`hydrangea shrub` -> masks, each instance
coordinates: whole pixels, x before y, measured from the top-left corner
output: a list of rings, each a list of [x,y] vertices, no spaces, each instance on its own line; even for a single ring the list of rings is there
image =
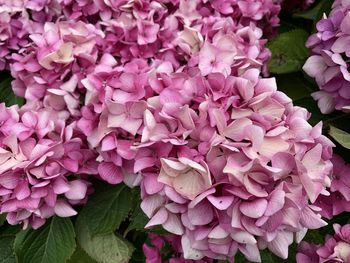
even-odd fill
[[[347,216],[350,211],[350,168],[347,155],[350,144],[348,117],[349,104],[348,35],[349,1],[240,0],[0,0],[0,262],[51,262],[55,263],[98,262],[106,263],[139,262],[153,263],[228,262],[292,262],[303,263],[346,262],[350,260]]]

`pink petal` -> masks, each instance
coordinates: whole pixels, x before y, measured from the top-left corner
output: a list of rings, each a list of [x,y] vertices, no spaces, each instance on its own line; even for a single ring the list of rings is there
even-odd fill
[[[143,181],[144,188],[147,194],[152,195],[162,190],[163,188],[163,184],[159,183],[157,180],[157,176],[153,174],[147,174],[149,175],[145,175]]]
[[[211,231],[208,235],[208,238],[222,239],[227,237],[230,234],[224,230],[219,224],[218,226],[217,226],[212,230]]]
[[[239,243],[246,244],[256,244],[257,242],[253,235],[245,231],[234,231],[231,235],[232,239]]]
[[[252,179],[248,176],[244,176],[243,179],[243,183],[247,191],[251,194],[257,197],[267,197],[268,195],[268,194],[264,188],[258,183]]]
[[[116,140],[114,136],[113,135],[109,135],[107,136],[102,140],[101,149],[101,150],[105,152],[108,151],[115,149],[117,146]]]
[[[21,181],[17,186],[15,189],[14,194],[18,200],[22,200],[30,196],[31,191],[30,190],[28,186],[28,182],[26,181]]]
[[[156,161],[156,159],[152,157],[142,157],[144,158],[139,158],[135,160],[134,167],[134,173],[137,173],[143,170],[143,169],[151,167],[155,165]]]
[[[252,262],[261,262],[260,250],[256,244],[247,244],[244,246],[240,246],[239,249],[244,255],[247,259],[248,260]]]
[[[156,225],[160,225],[166,222],[168,218],[168,214],[169,215],[165,208],[161,208],[151,219],[146,225],[145,228],[148,228]]]
[[[317,214],[308,207],[306,207],[301,214],[301,216],[300,221],[302,225],[309,229],[317,229],[327,225],[327,223],[323,220],[321,219],[321,215]]]
[[[303,69],[309,76],[314,78],[318,76],[319,75],[323,74],[323,73],[327,67],[327,66],[322,56],[316,55],[309,57],[304,66],[303,65]]]
[[[98,167],[98,172],[102,179],[106,181],[111,184],[118,184],[122,182],[123,180],[123,175],[120,168],[110,162],[102,162],[104,163],[100,163]]]
[[[62,200],[58,200],[54,208],[55,214],[61,217],[68,217],[76,215],[77,213],[67,202]]]
[[[285,174],[289,174],[295,166],[295,163],[294,158],[291,154],[284,152],[279,152],[274,155],[271,160],[272,166],[275,167],[282,169]]]
[[[233,203],[234,197],[230,196],[214,197],[216,196],[210,195],[206,198],[211,202],[209,203],[213,204],[217,209],[221,210],[225,210]]]
[[[153,195],[151,196],[145,197],[141,203],[141,208],[146,215],[150,218],[152,217],[155,211],[163,205],[164,199],[162,196],[158,195]]]
[[[53,189],[54,193],[58,195],[61,194],[65,193],[65,192],[69,191],[70,187],[68,183],[65,179],[61,178],[57,178],[54,182],[53,185]]]
[[[12,174],[7,173],[7,174],[0,175],[0,185],[8,189],[14,189],[17,185],[19,182],[19,178],[16,176]]]
[[[53,191],[53,190],[49,188],[48,191],[47,196],[44,198],[47,205],[51,207],[54,207],[56,203],[57,197],[57,196]]]
[[[168,186],[165,186],[164,189],[165,194],[168,198],[174,202],[181,204],[185,204],[188,200],[184,198],[179,194],[172,188]]]
[[[274,190],[271,195],[265,212],[265,216],[270,216],[274,214],[278,211],[282,209],[284,205],[285,201],[285,192],[281,190]]]
[[[264,139],[264,130],[260,127],[255,125],[245,126],[244,132],[248,140],[250,140],[252,143],[252,147],[254,151],[259,151],[260,148],[263,143]]]
[[[164,229],[176,235],[183,235],[184,233],[184,229],[182,224],[178,216],[171,213],[169,213],[166,222],[162,225]]]
[[[314,99],[318,101],[318,105],[320,109],[320,111],[324,114],[328,114],[334,111],[335,106],[336,102],[334,98],[329,94],[327,92],[321,91],[319,91],[311,94]]]
[[[81,200],[85,198],[86,197],[87,189],[87,184],[84,182],[80,180],[75,180],[68,183],[70,188],[65,194],[66,197],[71,200]]]
[[[193,208],[188,210],[188,217],[192,225],[204,225],[208,224],[213,220],[214,214],[212,209],[209,203],[205,201],[202,202]]]
[[[288,249],[289,245],[293,242],[293,233],[291,232],[282,232],[278,233],[275,239],[268,243],[268,248],[275,254],[283,259],[287,259],[288,257]]]
[[[322,148],[323,149],[321,144],[317,144],[317,145],[307,152],[304,156],[302,160],[303,164],[307,167],[313,168],[314,167],[318,164],[321,159],[322,152]]]
[[[71,172],[75,173],[78,172],[79,168],[79,164],[76,160],[68,159],[70,158],[66,158],[63,160],[63,164],[64,168]]]
[[[266,199],[256,199],[252,201],[242,202],[242,204],[240,206],[240,211],[245,215],[252,218],[259,218],[264,215],[265,212],[267,207],[268,203]]]
[[[37,199],[29,197],[28,198],[21,200],[17,201],[17,204],[18,208],[22,208],[30,210],[34,210],[38,208],[39,207],[40,199]]]
[[[190,202],[188,206],[189,208],[193,208],[204,199],[208,196],[215,193],[216,191],[215,187],[211,188],[197,196],[195,199]]]
[[[197,249],[192,248],[190,240],[185,234],[181,239],[181,245],[183,249],[184,257],[184,258],[189,259],[195,260],[199,260],[204,256],[200,250],[195,250]]]

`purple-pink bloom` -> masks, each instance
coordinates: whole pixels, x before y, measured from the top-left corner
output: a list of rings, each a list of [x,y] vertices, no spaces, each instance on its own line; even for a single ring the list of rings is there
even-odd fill
[[[350,225],[341,226],[338,224],[334,224],[333,227],[335,232],[334,236],[327,235],[325,239],[325,244],[319,245],[309,244],[305,242],[302,242],[298,249],[297,259],[297,263],[313,263],[336,262],[350,262]]]
[[[41,33],[43,30],[43,23],[52,21],[58,17],[61,12],[61,9],[55,0],[24,1],[22,0],[15,1],[7,0],[1,0],[0,3],[0,70],[9,69],[9,65],[12,61],[11,55],[30,45],[29,35],[33,33]]]
[[[266,64],[270,56],[264,37],[271,36],[279,21],[280,4],[272,0],[238,0],[216,1],[160,0],[156,1],[59,0],[55,1],[24,1],[6,11],[0,24],[2,35],[0,52],[6,58],[2,65],[8,64],[14,79],[12,85],[15,94],[26,99],[26,106],[0,107],[0,213],[7,213],[8,223],[39,227],[51,216],[75,216],[74,205],[83,204],[91,190],[88,174],[112,184],[126,183],[130,187],[141,185],[142,209],[150,219],[147,228],[159,225],[172,234],[169,239],[177,256],[168,262],[206,262],[210,259],[232,260],[239,250],[249,261],[260,262],[260,251],[267,248],[281,258],[288,258],[288,245],[302,239],[308,229],[318,229],[326,224],[321,217],[320,207],[314,201],[329,194],[327,188],[331,187],[331,160],[333,143],[322,134],[322,122],[313,127],[307,121],[310,115],[305,109],[293,106],[291,99],[277,89],[275,79],[259,77],[268,74]],[[153,246],[144,245],[144,251],[149,263],[161,261],[159,252],[164,241],[161,237],[151,236]],[[25,30],[12,36],[9,26]],[[8,51],[13,36],[16,49]],[[333,188],[343,194],[345,188],[340,186]],[[28,30],[34,20],[34,30]]]
[[[348,50],[350,27],[350,22],[349,7],[346,1],[336,1],[333,5],[332,10],[329,16],[324,16],[316,25],[318,32],[309,37],[306,46],[311,49],[312,53],[303,68],[308,75],[316,80],[320,90],[312,94],[313,98],[318,102],[318,105],[322,113],[327,114],[335,110],[339,110],[348,111],[350,106],[350,74],[348,71],[347,59],[350,55],[350,50]]]
[[[343,212],[350,212],[350,185],[348,180],[350,177],[350,165],[346,163],[340,156],[334,155],[332,158],[333,167],[332,180],[330,188],[330,196],[319,196],[316,202],[318,206],[322,209],[321,213],[324,218],[330,219],[339,214]]]
[[[13,54],[13,63],[11,67],[12,76],[16,79],[12,82],[13,89],[16,94],[32,101],[44,99],[45,104],[60,110],[67,108],[73,115],[78,114],[77,109],[79,102],[79,91],[80,81],[89,70],[91,66],[95,64],[98,55],[96,46],[98,41],[103,37],[103,33],[90,24],[86,24],[82,22],[75,23],[65,22],[58,22],[57,24],[51,23],[45,23],[43,34],[31,34],[30,37],[33,41],[33,45],[27,49],[27,53],[23,55]]]
[[[310,244],[304,241],[303,241],[299,244],[298,248],[298,252],[296,255],[296,262],[299,263],[319,263],[320,261],[319,255],[317,253],[317,249],[321,247],[320,245]]]

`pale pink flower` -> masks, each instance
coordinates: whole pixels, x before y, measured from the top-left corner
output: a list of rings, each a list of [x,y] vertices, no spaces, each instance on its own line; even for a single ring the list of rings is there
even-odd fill
[[[226,76],[230,75],[231,71],[231,67],[234,61],[234,59],[237,53],[234,41],[232,37],[228,36],[223,36],[214,43],[209,43],[206,41],[201,49],[199,53],[199,68],[204,76],[208,75],[210,73],[221,73]]]
[[[178,160],[165,159],[161,159],[162,167],[158,178],[159,182],[163,183],[172,187],[179,193],[189,199],[192,200],[199,194],[211,187],[211,182],[210,173],[208,168],[189,159],[183,157]]]

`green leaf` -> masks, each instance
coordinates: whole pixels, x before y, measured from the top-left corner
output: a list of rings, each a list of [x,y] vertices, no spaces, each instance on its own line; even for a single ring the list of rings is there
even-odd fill
[[[6,75],[5,79],[1,80],[0,85],[0,102],[3,102],[7,105],[5,106],[17,105],[22,106],[24,103],[24,99],[15,95],[11,87],[11,78],[7,76]]]
[[[309,52],[307,48],[305,47],[305,43],[308,37],[308,33],[301,29],[297,29],[288,32],[282,33],[268,44],[268,48],[272,51],[272,56],[268,64],[269,70],[272,73],[280,74],[296,72],[301,69],[305,61],[308,57]]]
[[[128,237],[128,239],[133,245],[135,249],[129,262],[132,263],[143,263],[146,261],[145,256],[143,252],[143,246],[147,241],[148,235],[146,232],[142,231],[133,231],[131,236]]]
[[[15,235],[22,230],[21,225],[15,225],[13,226],[8,224],[4,224],[0,229],[1,233],[1,235]]]
[[[350,149],[350,134],[333,126],[330,126],[330,128],[329,135],[336,141],[345,148]]]
[[[42,227],[36,230],[31,229],[20,232],[17,234],[14,246],[18,263],[65,263],[70,258],[74,251],[76,246],[74,228],[70,219],[66,218],[53,217],[51,220]]]
[[[283,92],[287,94],[293,101],[299,100],[305,98],[309,98],[311,93],[315,91],[313,86],[306,80],[301,72],[295,72],[297,73],[293,73],[278,75],[276,75],[276,79],[278,88],[278,90]]]
[[[96,261],[89,256],[80,246],[77,246],[77,247],[74,253],[71,257],[67,262],[68,263],[97,263],[97,261]]]
[[[2,226],[6,220],[6,214],[0,214],[0,226]]]
[[[129,261],[133,252],[133,247],[129,242],[118,235],[118,236],[113,233],[101,234],[92,236],[84,218],[78,217],[76,224],[76,229],[78,242],[84,250],[90,257],[98,262],[105,263],[123,263]]]
[[[15,241],[15,236],[13,235],[1,235],[0,238],[0,263],[15,263],[16,261],[13,249],[14,239]]]
[[[149,220],[142,210],[139,203],[138,203],[133,212],[130,218],[130,223],[124,233],[124,236],[126,236],[129,231],[135,230],[139,230],[143,231],[145,230],[144,227],[147,223]]]
[[[122,184],[116,186],[106,185],[98,191],[91,196],[87,204],[83,208],[79,215],[79,216],[84,222],[89,230],[89,233],[93,236],[99,234],[113,233],[119,227],[121,223],[129,214],[133,206],[133,195],[131,189]]]
[[[330,10],[333,3],[333,1],[327,0],[321,0],[315,7],[311,9],[300,13],[294,14],[294,17],[297,17],[315,21],[316,22],[321,19],[322,15],[325,13],[327,14]]]
[[[303,240],[309,243],[320,244],[322,244],[324,239],[324,237],[319,229],[315,230],[308,230],[307,234],[306,235]]]

